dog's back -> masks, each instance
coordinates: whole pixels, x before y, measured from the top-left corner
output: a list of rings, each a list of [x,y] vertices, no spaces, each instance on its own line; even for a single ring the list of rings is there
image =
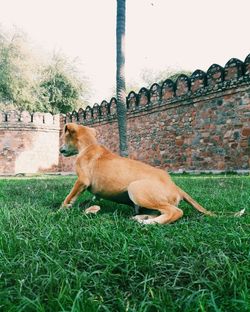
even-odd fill
[[[170,176],[163,170],[152,167],[139,161],[121,157],[113,153],[103,146],[99,145],[92,145],[87,149],[85,150],[83,154],[79,154],[77,161],[77,166],[84,168],[88,168],[88,178],[90,182],[89,190],[93,193],[106,198],[110,197],[117,198],[124,197],[119,195],[127,191],[128,187],[132,182],[140,180],[148,179],[155,183],[158,181],[162,183],[167,187],[168,184],[172,184]]]

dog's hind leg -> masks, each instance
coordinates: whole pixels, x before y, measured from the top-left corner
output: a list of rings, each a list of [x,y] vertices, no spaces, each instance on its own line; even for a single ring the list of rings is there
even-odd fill
[[[134,218],[141,223],[148,224],[157,223],[161,224],[170,223],[175,221],[182,217],[183,213],[181,209],[180,209],[175,206],[178,202],[178,198],[175,199],[173,195],[171,196],[167,193],[165,185],[157,181],[144,180],[140,180],[131,183],[128,188],[128,193],[130,198],[135,204],[145,208],[156,210],[160,211],[161,215],[156,217],[144,216],[142,217],[138,216]]]
[[[139,222],[145,224],[156,224],[156,223],[160,224],[164,224],[171,223],[177,220],[183,216],[183,214],[182,210],[172,205],[168,204],[165,205],[165,206],[160,209],[161,215],[159,216],[153,217],[149,215],[147,219],[140,219],[134,218]]]

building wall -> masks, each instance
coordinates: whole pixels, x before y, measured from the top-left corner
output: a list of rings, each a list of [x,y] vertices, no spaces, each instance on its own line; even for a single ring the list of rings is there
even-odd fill
[[[174,82],[167,79],[162,85],[154,84],[149,90],[142,88],[138,93],[130,92],[127,98],[127,111],[129,154],[131,158],[138,159],[153,165],[173,171],[203,170],[221,170],[225,171],[244,170],[250,170],[250,54],[243,62],[233,58],[223,67],[213,64],[206,73],[198,70],[189,77],[182,75]],[[0,174],[14,174],[19,173],[57,171],[65,172],[74,171],[74,165],[75,157],[65,158],[59,155],[60,134],[66,122],[77,122],[97,129],[99,142],[115,152],[119,151],[118,130],[116,108],[116,99],[112,98],[110,102],[103,101],[100,105],[95,105],[64,116],[53,116],[49,114],[36,113],[32,115],[26,112],[0,112]]]
[[[53,116],[50,114],[35,113],[32,117],[28,112],[19,113],[15,111],[5,113],[1,112],[0,117],[0,174],[8,174],[29,173],[59,171],[59,157],[58,153],[59,149],[59,116]]]

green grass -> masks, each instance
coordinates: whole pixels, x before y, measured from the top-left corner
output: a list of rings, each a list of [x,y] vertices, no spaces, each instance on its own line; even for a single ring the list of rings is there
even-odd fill
[[[175,223],[163,226],[155,225],[141,225],[130,219],[133,213],[131,208],[106,201],[96,202],[102,206],[101,212],[95,216],[84,215],[82,202],[91,194],[82,195],[72,210],[56,213],[56,210],[73,185],[74,177],[16,178],[0,179],[0,311],[87,311],[132,311],[136,312],[173,311],[227,311],[250,311],[250,214],[250,178],[246,176],[173,176],[176,183],[188,192],[207,209],[218,213],[218,217],[209,217],[201,214],[184,202],[179,206],[184,209],[184,217]],[[233,218],[228,212],[240,210],[244,208],[248,211],[240,218]]]

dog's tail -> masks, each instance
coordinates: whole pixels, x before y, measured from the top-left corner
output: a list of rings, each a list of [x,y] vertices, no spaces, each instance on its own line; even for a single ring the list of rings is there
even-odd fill
[[[183,199],[190,204],[196,209],[201,212],[207,215],[213,216],[217,216],[216,214],[212,212],[207,210],[198,203],[189,195],[181,189],[179,188],[180,193]],[[226,214],[229,214],[234,216],[235,217],[240,217],[246,213],[245,210],[246,209],[243,209],[237,212],[226,212]]]
[[[213,216],[217,216],[215,214],[207,210],[198,203],[189,195],[181,189],[179,188],[181,194],[184,200],[190,204],[196,209],[201,212],[207,215]]]

